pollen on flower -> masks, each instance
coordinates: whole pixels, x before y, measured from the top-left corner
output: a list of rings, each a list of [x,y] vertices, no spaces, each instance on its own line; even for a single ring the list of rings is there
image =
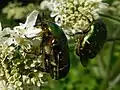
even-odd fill
[[[65,32],[71,32],[69,31],[71,27],[73,31],[74,29],[74,32],[79,32],[81,30],[86,30],[89,26],[91,21],[92,23],[94,19],[95,20],[100,17],[99,16],[98,12],[99,12],[108,6],[107,4],[102,2],[102,0],[51,0],[50,4],[51,2],[53,6],[52,14],[51,12],[51,17],[55,17],[55,21],[58,25],[63,26],[61,27],[65,29],[63,30],[68,30]]]
[[[39,68],[43,67],[43,60],[44,54],[41,54],[40,50],[41,38],[42,37],[40,33],[41,33],[41,28],[38,28],[34,27],[38,13],[37,11],[33,11],[28,17],[25,23],[19,26],[15,26],[13,29],[9,28],[4,28],[3,30],[0,30],[0,78],[4,80],[3,87],[0,83],[0,90],[7,89],[5,90],[23,90],[26,86],[30,86],[32,85],[38,87],[40,87],[40,85],[44,84],[45,81],[43,81],[44,74]],[[0,27],[0,29],[2,29],[2,27]],[[11,89],[10,88],[11,85]]]

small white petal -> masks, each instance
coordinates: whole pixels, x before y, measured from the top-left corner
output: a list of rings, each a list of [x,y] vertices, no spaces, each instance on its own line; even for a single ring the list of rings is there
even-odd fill
[[[104,9],[108,7],[110,5],[106,3],[100,3],[99,8]]]
[[[53,11],[50,15],[52,17],[54,17],[60,13],[56,12]]]
[[[61,25],[61,16],[59,15],[55,17],[55,21],[57,25],[58,24],[60,27]]]
[[[2,26],[0,21],[0,32],[2,30]]]
[[[35,37],[36,35],[42,31],[40,28],[36,28],[32,27],[28,29],[27,29],[24,35],[29,38]]]
[[[4,43],[8,45],[9,46],[12,44],[17,44],[16,40],[14,39],[16,38],[8,38]]]
[[[29,28],[29,27],[33,27],[35,25],[37,17],[39,13],[39,12],[35,10],[31,13],[30,14],[29,16],[28,16],[24,25],[24,27]]]
[[[20,26],[25,28],[24,24],[23,23],[19,23]]]
[[[52,6],[51,2],[50,2],[46,0],[42,1],[40,5],[40,9],[44,10],[45,9],[49,9],[51,12],[53,10],[53,6]]]

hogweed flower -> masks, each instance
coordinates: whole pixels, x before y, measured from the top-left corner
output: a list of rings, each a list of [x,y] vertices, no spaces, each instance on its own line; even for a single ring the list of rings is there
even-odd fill
[[[44,77],[44,73],[38,68],[41,68],[43,63],[43,59],[44,55],[40,53],[41,34],[40,34],[42,30],[39,28],[34,27],[38,14],[38,12],[37,11],[33,11],[27,18],[25,24],[20,24],[20,26],[16,26],[12,29],[10,28],[4,28],[3,30],[1,25],[0,28],[0,79],[4,81],[0,81],[1,84],[4,84],[2,85],[0,85],[0,90],[4,90],[2,89],[9,90],[22,90],[28,86],[37,86],[39,87],[45,82],[41,79]],[[13,89],[10,89],[10,85],[11,87]],[[27,90],[26,88],[25,90]]]
[[[55,22],[59,25],[67,31],[65,32],[69,32],[73,34],[77,32],[80,32],[84,30],[88,29],[89,25],[90,27],[90,22],[99,18],[99,16],[98,12],[100,12],[104,10],[106,7],[107,9],[108,4],[107,3],[103,3],[102,0],[51,0],[51,2],[50,2],[52,6],[50,8],[52,7],[52,10],[51,17],[55,17]]]

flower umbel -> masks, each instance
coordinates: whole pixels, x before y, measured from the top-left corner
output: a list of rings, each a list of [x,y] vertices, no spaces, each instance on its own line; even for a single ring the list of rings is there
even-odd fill
[[[51,15],[51,17],[55,17],[55,22],[64,28],[64,30],[67,30],[67,32],[75,33],[78,32],[88,29],[89,25],[90,27],[90,22],[99,18],[99,16],[98,12],[100,12],[108,6],[108,4],[102,2],[102,0],[51,0],[51,3],[53,3],[53,9]]]
[[[2,89],[3,90],[3,88],[7,90],[22,90],[27,86],[41,86],[44,82],[42,79],[44,75],[44,73],[39,69],[42,68],[43,58],[44,55],[40,53],[41,34],[40,34],[42,30],[39,28],[34,27],[34,25],[35,25],[38,13],[37,11],[33,11],[28,17],[25,23],[26,24],[20,24],[20,26],[15,26],[13,29],[7,28],[2,29],[1,25],[0,28],[0,77],[3,81],[3,86],[0,87],[0,90]],[[11,89],[9,89],[10,87],[11,85]]]

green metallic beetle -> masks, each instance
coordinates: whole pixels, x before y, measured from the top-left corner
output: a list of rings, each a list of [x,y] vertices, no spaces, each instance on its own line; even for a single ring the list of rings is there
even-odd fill
[[[87,33],[89,34],[81,36],[80,35],[79,40],[76,47],[76,53],[80,58],[80,60],[83,66],[87,66],[89,59],[91,59],[95,57],[100,51],[104,45],[104,44],[107,39],[107,31],[106,26],[102,20],[100,19],[98,19],[94,21],[93,24],[93,28],[91,28],[91,30]]]
[[[63,31],[59,26],[52,22],[47,21],[45,22],[41,22],[40,25],[43,33],[42,34],[42,41],[40,46],[41,50],[41,54],[44,54],[44,58],[45,72],[50,73],[50,74],[52,78],[53,79],[57,80],[63,78],[68,74],[70,66],[70,64],[69,51],[67,39]]]

